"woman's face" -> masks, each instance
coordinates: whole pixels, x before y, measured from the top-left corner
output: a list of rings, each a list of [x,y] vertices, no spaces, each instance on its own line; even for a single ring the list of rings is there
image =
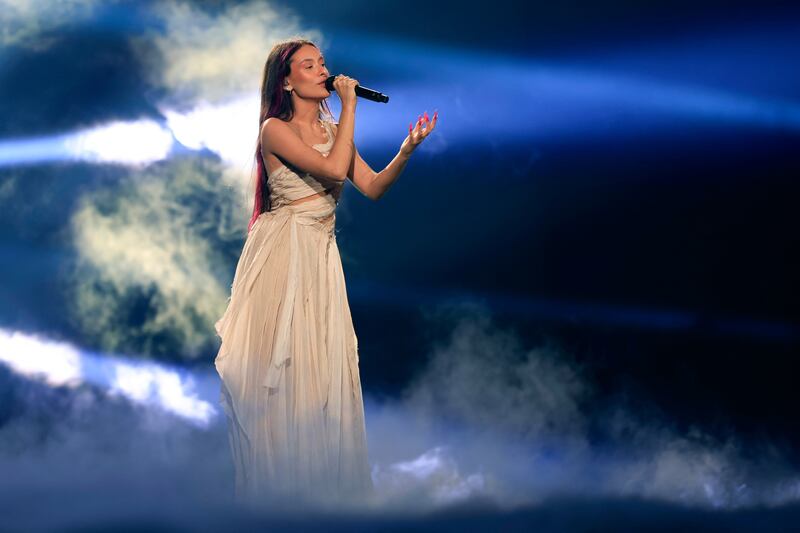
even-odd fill
[[[301,46],[293,55],[288,78],[288,82],[298,96],[308,98],[325,98],[331,94],[324,86],[325,80],[330,76],[321,53],[315,46],[306,44]]]

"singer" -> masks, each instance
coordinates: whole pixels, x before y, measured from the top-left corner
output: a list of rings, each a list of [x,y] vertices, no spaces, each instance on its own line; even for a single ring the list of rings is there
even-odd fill
[[[330,93],[324,84],[329,75],[323,55],[314,43],[301,38],[278,42],[270,51],[263,71],[256,160],[254,207],[243,249],[236,268],[226,311],[214,326],[222,342],[214,363],[222,381],[220,400],[228,422],[228,433],[235,471],[236,501],[259,504],[277,497],[281,502],[358,503],[373,495],[360,382],[358,345],[348,302],[342,265],[334,231],[336,206],[347,179],[364,195],[374,201],[382,197],[402,172],[415,148],[432,132],[439,116],[422,115],[410,129],[394,159],[381,172],[375,172],[360,156],[354,144],[357,79],[338,74],[332,84],[342,104],[339,122],[335,124],[326,100]]]

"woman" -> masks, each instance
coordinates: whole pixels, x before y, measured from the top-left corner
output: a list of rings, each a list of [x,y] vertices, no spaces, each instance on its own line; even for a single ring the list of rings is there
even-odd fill
[[[361,499],[372,492],[358,364],[359,356],[335,234],[335,210],[346,178],[369,199],[378,200],[399,176],[413,151],[435,127],[437,115],[431,121],[426,113],[413,125],[392,162],[378,174],[363,161],[353,143],[357,80],[339,74],[333,84],[342,104],[339,123],[334,125],[325,99],[330,95],[323,82],[330,76],[319,49],[310,40],[298,39],[277,43],[268,56],[262,78],[254,212],[234,277],[228,307],[214,327],[223,341],[214,363],[222,381],[220,401],[228,419],[229,437],[236,475],[235,494],[240,501],[263,502],[265,495],[331,501],[334,496]]]

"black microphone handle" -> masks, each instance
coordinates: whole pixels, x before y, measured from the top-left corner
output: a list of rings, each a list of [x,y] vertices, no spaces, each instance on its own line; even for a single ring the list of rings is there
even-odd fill
[[[389,99],[388,96],[372,89],[371,89],[357,85],[355,87],[355,93],[356,95],[367,99],[372,101],[379,102],[387,103]]]
[[[356,95],[372,101],[386,103],[390,100],[388,96],[372,89],[356,85],[354,89]],[[325,83],[326,89],[330,92],[336,92],[333,83],[336,76],[330,76]]]

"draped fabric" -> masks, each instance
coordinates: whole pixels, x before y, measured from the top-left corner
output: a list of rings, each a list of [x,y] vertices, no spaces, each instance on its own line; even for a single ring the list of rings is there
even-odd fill
[[[235,471],[235,495],[238,500],[254,504],[281,497],[317,501],[332,501],[336,498],[358,499],[372,494],[358,362],[358,347],[348,302],[342,265],[334,230],[338,194],[329,194],[290,206],[289,202],[325,189],[322,183],[309,174],[300,174],[283,165],[269,177],[273,210],[259,215],[250,230],[236,268],[227,309],[214,326],[222,342],[214,363],[221,380],[220,403],[227,418],[229,439]],[[325,122],[329,142],[313,146],[327,156],[333,143],[333,130]]]

